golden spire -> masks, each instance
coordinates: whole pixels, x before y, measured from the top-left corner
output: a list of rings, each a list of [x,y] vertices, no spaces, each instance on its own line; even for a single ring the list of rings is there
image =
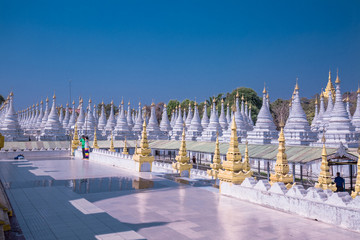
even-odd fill
[[[125,104],[124,103],[124,101],[122,97],[121,105]]]
[[[10,95],[12,97],[14,95],[12,91],[11,90]]]
[[[92,102],[91,98],[90,97],[88,102],[89,102],[90,105]]]
[[[113,135],[111,132],[110,146],[110,147],[109,151],[112,152],[116,152],[115,147],[114,149]]]
[[[75,105],[75,100],[73,100],[72,104]]]
[[[48,96],[46,99],[46,102],[49,102]]]
[[[323,145],[322,152],[321,157],[322,155],[322,160],[320,168],[321,170],[318,178],[318,182],[315,185],[316,188],[321,188],[324,190],[329,189],[333,191],[336,191],[336,187],[335,184],[332,184],[332,181],[329,169],[330,169],[328,165],[327,154],[325,146],[325,137],[324,133],[322,139]]]
[[[78,134],[77,123],[75,123],[73,138],[71,146],[72,151],[72,155],[73,154],[75,150],[79,147],[80,142],[78,136]]]
[[[360,86],[358,86],[357,94],[360,94]]]
[[[252,107],[251,102],[249,105],[249,109],[253,108]]]
[[[149,156],[151,152],[151,148],[150,150],[149,145],[147,138],[147,133],[146,129],[147,125],[146,126],[146,121],[144,118],[143,126],[142,137],[140,143],[140,147],[139,154],[143,156]]]
[[[269,93],[267,93],[266,98],[269,99]]]
[[[338,72],[338,68],[337,71],[337,75],[335,83],[338,84],[340,83]]]
[[[294,90],[295,91],[299,91],[298,80],[298,78],[296,78],[296,84]]]
[[[263,94],[266,94],[267,93],[265,85],[265,82],[264,85]]]
[[[333,99],[335,96],[335,89],[332,83],[331,78],[331,72],[329,69],[329,74],[328,81],[327,85],[323,93],[323,96],[327,98],[328,98],[329,94],[329,91],[331,91]]]
[[[315,105],[319,104],[318,103],[318,97],[316,95],[315,100]]]
[[[221,168],[221,164],[220,153],[218,132],[217,131],[217,136],[215,145],[215,149],[213,158],[213,162],[214,163],[210,164],[211,169],[207,170],[207,174],[215,179],[217,179],[219,170]]]
[[[128,155],[129,154],[127,148],[127,144],[126,137],[125,135],[124,146],[122,154]]]
[[[68,108],[69,104],[68,101],[66,105]]]
[[[185,138],[185,123],[184,125],[182,134],[182,138],[180,148],[178,154],[175,159],[176,159],[176,162],[172,164],[173,169],[179,172],[180,174],[180,176],[186,176],[190,177],[190,170],[192,167],[191,163],[190,165],[189,162],[189,158],[187,155],[186,145]]]
[[[97,135],[96,126],[94,129],[94,137],[93,144],[92,148],[96,149],[100,149],[99,148],[97,140]]]
[[[358,155],[357,170],[357,175],[356,182],[354,190],[351,194],[351,195],[354,199],[355,197],[360,195],[360,145],[359,145],[358,149],[358,153],[359,157]]]
[[[40,104],[43,104],[43,100],[41,100]]]
[[[250,164],[248,150],[248,141],[246,141],[245,152],[244,160],[243,165],[243,170],[246,172],[250,171],[251,167],[250,169]]]
[[[112,99],[111,101],[111,105],[115,104],[114,103]]]
[[[53,99],[57,98],[56,97],[55,93],[54,91]]]
[[[242,94],[241,100],[244,101],[244,95]]]
[[[285,145],[284,128],[284,124],[281,120],[280,126],[281,128],[278,140],[279,144],[276,163],[275,166],[275,174],[271,173],[270,178],[270,183],[272,184],[276,182],[282,182],[287,185],[288,190],[291,186],[292,181],[293,183],[293,177],[289,173],[289,167],[287,159],[287,156],[285,152]]]
[[[213,103],[217,102],[216,101],[214,96],[213,99]]]
[[[237,132],[237,128],[235,120],[235,116],[233,116],[231,126],[231,133],[229,147],[226,156],[226,161],[223,161],[222,166],[223,170],[219,170],[218,177],[220,181],[225,182],[231,182],[237,184],[241,184],[246,177],[251,177],[252,173],[251,171],[245,172],[243,169],[242,157],[239,150],[239,146]]]
[[[129,99],[128,106],[130,106],[130,101]]]

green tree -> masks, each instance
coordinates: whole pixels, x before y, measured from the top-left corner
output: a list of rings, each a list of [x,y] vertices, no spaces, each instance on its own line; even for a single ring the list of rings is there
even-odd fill
[[[177,100],[170,100],[167,105],[167,111],[169,119],[170,119],[173,109],[174,111],[176,107],[179,106],[180,102]]]

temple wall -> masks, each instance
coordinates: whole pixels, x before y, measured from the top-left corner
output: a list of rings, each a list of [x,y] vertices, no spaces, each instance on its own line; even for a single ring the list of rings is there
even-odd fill
[[[127,155],[117,152],[111,152],[106,150],[98,149],[94,149],[90,154],[89,160],[92,161],[107,165],[121,168],[133,171],[138,168],[135,161],[132,159],[132,155]],[[154,161],[152,165],[152,172],[167,173],[173,173],[173,169],[171,163],[167,163],[159,162]],[[202,170],[195,169],[191,169],[191,178],[208,178],[206,171]],[[75,151],[75,158],[81,159],[83,155],[80,148]]]
[[[240,185],[224,182],[220,182],[220,192],[224,195],[229,196],[279,210],[300,215],[309,218],[338,226],[355,231],[360,232],[360,197],[358,196],[353,200],[347,192],[334,193],[330,190],[325,191],[313,187],[306,190],[300,185],[296,185],[287,190],[283,183],[274,183],[271,187],[267,180],[263,180],[257,181],[252,178],[248,178]]]
[[[20,154],[25,155],[23,156],[27,159],[36,158],[45,158],[64,157],[70,157],[70,150],[66,149],[43,149],[39,150],[35,149],[37,150],[22,150],[10,151],[0,150],[0,159],[13,159]]]

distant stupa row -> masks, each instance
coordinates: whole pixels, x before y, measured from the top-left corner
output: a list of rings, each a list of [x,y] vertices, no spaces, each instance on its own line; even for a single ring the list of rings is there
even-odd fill
[[[226,142],[230,141],[231,134],[230,123],[233,116],[235,119],[239,141],[246,138],[250,144],[276,144],[279,135],[270,112],[269,95],[264,87],[263,94],[263,103],[254,126],[251,116],[251,105],[248,106],[247,102],[237,94],[235,100],[235,111],[231,111],[228,104],[226,110],[222,99],[220,117],[215,106],[215,98],[211,106],[210,118],[208,118],[205,104],[202,119],[200,116],[197,103],[182,110],[180,106],[172,113],[169,121],[166,104],[164,105],[161,120],[157,119],[155,112],[155,104],[152,102],[150,118],[144,117],[140,102],[137,111],[132,111],[129,101],[126,111],[123,100],[121,102],[118,115],[114,115],[114,105],[111,101],[110,115],[107,119],[104,106],[102,102],[100,114],[97,114],[96,107],[89,99],[85,112],[83,99],[79,98],[79,104],[76,108],[74,100],[71,107],[67,104],[65,109],[56,107],[56,98],[54,94],[51,109],[47,98],[45,104],[45,110],[42,102],[17,113],[14,109],[13,102],[14,97],[12,92],[0,108],[0,132],[5,136],[6,141],[41,140],[68,140],[76,124],[81,135],[88,135],[91,139],[96,131],[98,139],[109,139],[112,134],[116,140],[133,139],[140,139],[143,121],[147,121],[147,129],[148,139],[157,140],[181,140],[184,125],[186,132],[186,140],[197,141],[215,141],[218,135],[220,141]],[[346,106],[342,100],[339,75],[337,75],[334,88],[331,82],[331,75],[329,71],[329,82],[325,92],[320,94],[320,106],[316,103],[315,116],[310,126],[300,102],[298,82],[295,87],[289,109],[289,115],[284,128],[284,135],[288,145],[321,146],[321,138],[324,132],[329,147],[337,147],[341,143],[347,147],[356,147],[359,139],[360,129],[360,88],[357,93],[357,109],[352,117],[350,113],[348,100]],[[328,102],[325,110],[324,101],[326,94]]]

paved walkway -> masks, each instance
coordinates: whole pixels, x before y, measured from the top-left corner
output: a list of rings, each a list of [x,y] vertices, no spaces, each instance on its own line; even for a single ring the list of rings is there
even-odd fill
[[[308,219],[266,208],[231,198],[219,195],[214,188],[191,187],[187,185],[177,183],[149,173],[136,174],[119,169],[81,160],[62,159],[42,160],[12,161],[0,160],[0,174],[20,225],[26,239],[172,239],[360,239],[360,234]]]

